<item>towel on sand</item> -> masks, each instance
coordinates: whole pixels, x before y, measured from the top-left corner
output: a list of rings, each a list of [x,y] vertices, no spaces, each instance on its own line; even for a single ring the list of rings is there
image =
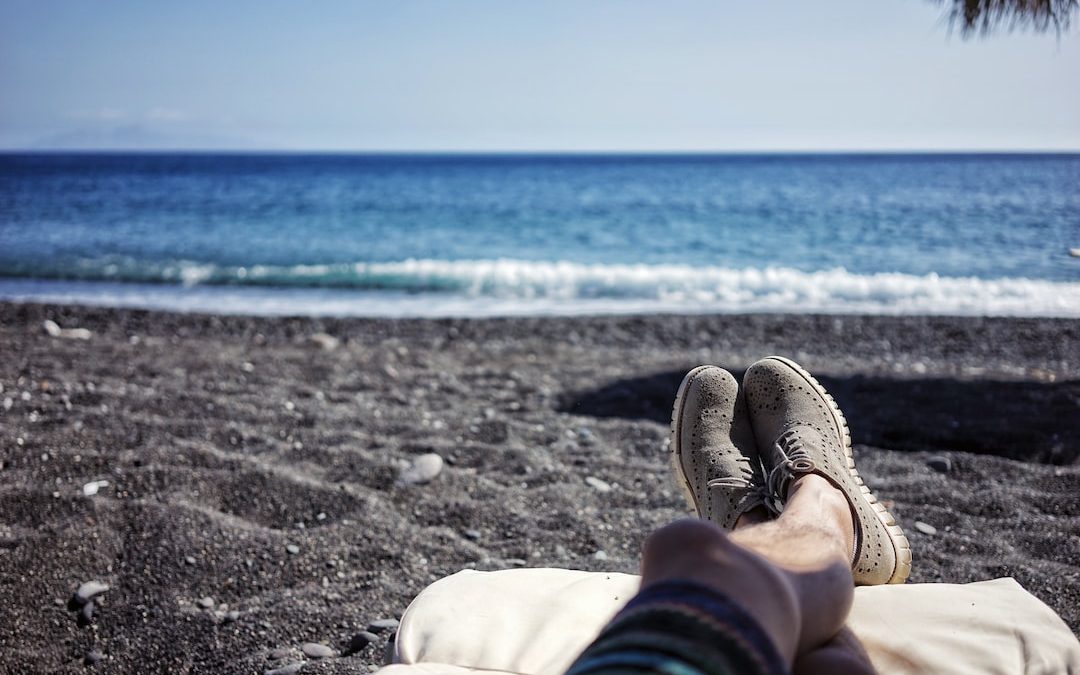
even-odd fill
[[[381,675],[467,674],[486,671],[532,675],[560,675],[638,589],[638,576],[544,568],[489,572],[463,571],[435,582],[417,596],[402,617],[395,646],[394,663],[379,671]],[[967,584],[913,584],[857,588],[848,624],[861,641],[881,675],[900,673],[977,673],[1009,675],[1080,673],[1080,643],[1057,614],[1010,578]]]

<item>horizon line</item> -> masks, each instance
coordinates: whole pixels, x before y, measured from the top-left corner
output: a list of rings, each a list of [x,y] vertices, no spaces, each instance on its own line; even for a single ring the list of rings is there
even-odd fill
[[[1080,154],[1080,147],[1055,149],[1024,148],[986,149],[923,148],[915,149],[876,148],[862,149],[703,149],[696,150],[676,149],[425,149],[311,149],[277,148],[37,148],[0,147],[0,155],[27,154],[145,154],[178,154],[283,155],[360,155],[383,156],[403,155],[486,156],[498,155],[515,156],[571,155],[590,156],[623,156],[798,155],[1020,155]]]

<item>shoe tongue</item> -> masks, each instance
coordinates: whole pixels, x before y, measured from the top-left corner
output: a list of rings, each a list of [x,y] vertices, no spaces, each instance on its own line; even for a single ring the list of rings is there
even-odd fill
[[[805,447],[817,449],[821,451],[836,444],[814,426],[803,423],[796,423],[788,427],[781,433],[780,438],[788,437],[786,444],[790,446],[796,443],[800,443]]]

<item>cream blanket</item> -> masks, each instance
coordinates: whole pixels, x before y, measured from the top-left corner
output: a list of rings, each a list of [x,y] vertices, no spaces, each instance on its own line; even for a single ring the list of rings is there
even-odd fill
[[[638,576],[553,569],[519,569],[493,572],[463,571],[433,583],[417,596],[401,619],[392,664],[379,671],[383,675],[460,674],[486,672],[560,675],[638,588]],[[882,675],[902,673],[1033,675],[1038,674],[1080,674],[1080,642],[1053,611],[1010,578],[967,584],[914,584],[857,588],[849,624]]]

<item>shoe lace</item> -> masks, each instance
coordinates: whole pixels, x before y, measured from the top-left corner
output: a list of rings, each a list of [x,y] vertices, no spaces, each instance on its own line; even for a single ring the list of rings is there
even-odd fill
[[[738,489],[746,491],[740,501],[748,505],[747,509],[760,502],[767,505],[769,493],[766,485],[762,483],[757,483],[753,480],[754,470],[748,466],[746,471],[740,475],[728,475],[712,479],[706,482],[706,488],[711,489],[715,488]],[[738,460],[750,465],[750,460],[744,457]]]
[[[768,475],[766,482],[766,505],[776,515],[783,511],[783,499],[787,486],[795,476],[813,472],[817,467],[807,448],[807,440],[795,429],[789,429],[781,434],[774,443],[774,456],[779,459]]]

